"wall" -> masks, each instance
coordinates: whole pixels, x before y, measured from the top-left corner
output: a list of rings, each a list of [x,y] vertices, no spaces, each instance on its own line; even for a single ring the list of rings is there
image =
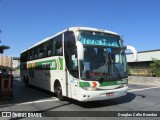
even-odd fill
[[[150,65],[152,63],[152,59],[155,58],[159,60],[160,60],[160,49],[156,50],[154,50],[144,51],[138,52],[138,60],[135,62],[133,62],[133,54],[130,54],[130,53],[126,55],[129,68],[131,75],[144,76],[153,76],[152,73]]]
[[[147,77],[133,76],[129,76],[128,79],[129,84],[136,84],[141,85],[154,86],[160,86],[160,78],[158,77]]]
[[[144,76],[152,76],[152,73],[150,65],[152,62],[131,62],[133,63],[128,63],[128,65],[131,75]]]
[[[151,51],[146,51],[138,52],[138,58],[137,62],[150,61],[152,61],[152,58],[156,58],[156,59],[160,60],[160,50],[149,50]],[[133,62],[133,54],[128,54],[126,55],[127,57],[127,62]]]

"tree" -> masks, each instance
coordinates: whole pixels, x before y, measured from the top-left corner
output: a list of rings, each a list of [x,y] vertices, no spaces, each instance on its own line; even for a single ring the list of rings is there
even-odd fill
[[[150,64],[153,75],[157,77],[160,77],[160,61],[154,58],[152,58],[153,63]]]
[[[5,45],[1,45],[3,46],[0,46],[0,53],[4,53],[2,52],[6,49],[9,49],[10,47]]]
[[[5,45],[1,45],[3,46],[0,46],[0,53],[4,53],[2,52],[6,49],[10,49],[10,47]],[[1,34],[1,29],[0,32]],[[1,44],[1,39],[0,42]]]

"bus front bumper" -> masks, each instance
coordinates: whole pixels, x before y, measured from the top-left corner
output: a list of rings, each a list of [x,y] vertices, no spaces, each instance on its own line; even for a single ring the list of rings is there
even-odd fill
[[[88,91],[81,89],[82,90],[81,93],[82,93],[80,97],[79,101],[91,101],[104,100],[116,98],[123,96],[124,96],[126,95],[128,90],[128,86],[125,87],[117,89],[110,90],[96,91]]]

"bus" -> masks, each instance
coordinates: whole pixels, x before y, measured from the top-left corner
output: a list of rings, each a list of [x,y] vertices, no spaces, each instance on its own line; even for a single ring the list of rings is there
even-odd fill
[[[114,32],[106,30],[94,28],[84,27],[71,27],[67,29],[43,40],[37,43],[28,49],[24,51],[20,54],[20,75],[26,86],[30,85],[34,86],[56,93],[58,99],[63,101],[66,97],[80,101],[93,101],[111,99],[123,96],[127,94],[128,87],[127,68],[127,64],[125,50],[130,49],[134,53],[133,59],[136,60],[137,58],[137,52],[134,47],[130,46],[123,46],[123,40],[121,36]]]

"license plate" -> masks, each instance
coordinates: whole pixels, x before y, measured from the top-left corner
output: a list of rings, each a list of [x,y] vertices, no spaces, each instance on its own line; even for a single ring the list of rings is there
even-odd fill
[[[106,93],[106,96],[114,96],[114,92],[110,92],[112,93]]]

